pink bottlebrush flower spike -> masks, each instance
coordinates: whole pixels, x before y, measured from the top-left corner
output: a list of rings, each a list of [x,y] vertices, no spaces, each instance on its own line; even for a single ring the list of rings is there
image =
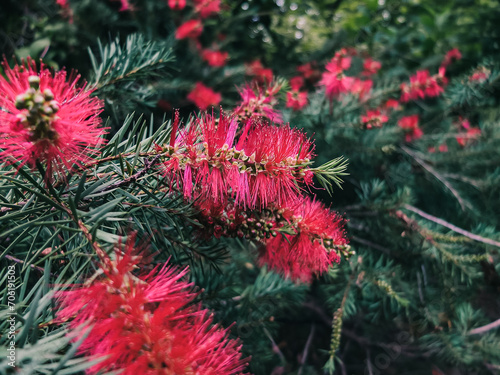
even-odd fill
[[[20,163],[19,168],[26,164],[34,168],[37,161],[45,165],[50,179],[52,172],[59,173],[75,164],[82,164],[88,161],[91,155],[98,153],[95,149],[104,143],[105,129],[100,128],[101,122],[99,115],[104,105],[98,98],[92,97],[92,90],[85,90],[85,84],[78,86],[79,76],[71,75],[67,77],[66,71],[52,72],[41,63],[38,70],[35,61],[29,58],[23,64],[10,68],[6,62],[3,63],[6,77],[0,76],[0,152],[0,160],[9,163]]]
[[[405,116],[401,118],[398,122],[398,126],[404,130],[405,134],[405,141],[408,142],[419,139],[423,136],[423,132],[419,126],[419,115],[412,115],[410,116]]]
[[[176,39],[195,39],[199,37],[203,31],[203,25],[200,20],[190,20],[185,22],[177,28],[175,35]]]
[[[57,319],[61,321],[70,321],[69,327],[77,332],[77,340],[84,334],[78,328],[90,324],[91,332],[79,347],[79,353],[93,358],[106,357],[86,371],[88,375],[94,375],[115,370],[124,375],[153,375],[167,373],[183,375],[194,374],[217,374],[221,375],[242,374],[247,364],[247,359],[241,359],[240,342],[228,338],[228,330],[213,324],[213,316],[198,304],[192,304],[197,294],[191,291],[193,285],[184,281],[188,269],[180,270],[168,265],[156,268],[147,275],[138,277],[132,273],[141,259],[141,255],[134,255],[135,235],[131,235],[126,243],[123,251],[116,249],[115,260],[103,261],[100,266],[103,276],[69,291],[59,293]]]
[[[388,117],[379,110],[368,110],[366,114],[361,116],[361,121],[363,126],[367,129],[377,128],[381,128],[385,122],[386,123],[388,121]]]
[[[200,17],[202,18],[206,18],[212,15],[220,12],[220,10],[221,0],[194,0],[195,6],[195,10],[200,13]]]
[[[279,110],[275,109],[274,107],[277,103],[275,96],[282,87],[278,84],[271,84],[266,87],[262,87],[254,81],[253,84],[248,84],[239,90],[242,100],[239,105],[239,106],[234,109],[234,114],[242,120],[253,119],[257,120],[263,118],[278,123],[282,122],[282,116]]]
[[[221,67],[225,65],[227,61],[229,56],[228,52],[224,52],[220,51],[206,49],[201,51],[201,56],[203,60],[207,62],[209,66],[216,67]]]
[[[215,91],[201,82],[197,82],[195,86],[189,94],[188,93],[187,99],[194,103],[198,108],[202,110],[206,110],[209,106],[214,105],[218,105],[221,100],[221,94]]]
[[[168,154],[164,165],[164,173],[174,184],[182,180],[184,194],[187,199],[194,197],[217,202],[224,202],[230,197],[235,199],[237,205],[254,208],[264,206],[273,201],[282,203],[295,200],[300,191],[300,184],[310,185],[312,181],[308,167],[313,155],[313,143],[300,131],[284,125],[279,127],[263,124],[256,124],[248,120],[237,142],[235,140],[239,124],[234,118],[221,113],[219,118],[206,114],[197,119],[186,128],[181,131],[175,142],[175,147],[168,146]]]
[[[340,261],[340,253],[347,254],[349,249],[343,226],[344,222],[342,218],[317,201],[305,198],[290,206],[285,206],[280,209],[281,214],[295,230],[296,234],[280,234],[267,240],[260,253],[260,264],[266,264],[272,269],[297,281],[309,282],[313,275],[322,273],[328,270],[329,266]]]

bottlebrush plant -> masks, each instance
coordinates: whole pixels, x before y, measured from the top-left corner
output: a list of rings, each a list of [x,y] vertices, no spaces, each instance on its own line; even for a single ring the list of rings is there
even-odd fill
[[[7,0],[6,12],[0,12],[5,55],[0,74],[0,235],[1,287],[0,372],[35,374],[335,374],[444,373],[497,373],[500,339],[498,198],[500,133],[497,7],[491,1],[394,3],[387,2],[164,0],[104,0],[16,2]]]

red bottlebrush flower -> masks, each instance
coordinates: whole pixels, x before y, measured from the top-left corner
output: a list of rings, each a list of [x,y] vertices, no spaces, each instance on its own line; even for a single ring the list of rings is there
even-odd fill
[[[389,110],[400,110],[401,108],[399,101],[394,99],[388,99],[386,103],[384,105],[384,109]]]
[[[246,64],[246,74],[251,76],[255,76],[260,83],[266,83],[268,84],[272,82],[273,78],[273,74],[272,70],[268,68],[264,68],[262,64],[259,60],[256,60],[248,64]]]
[[[266,210],[244,210],[233,204],[219,203],[200,200],[197,206],[201,213],[200,222],[204,225],[203,234],[210,234],[216,237],[225,236],[245,238],[262,243],[259,260],[259,264],[268,264],[270,268],[296,281],[310,281],[313,275],[325,272],[332,263],[340,261],[340,255],[348,256],[350,253],[343,227],[344,222],[341,217],[327,209],[320,203],[307,198],[300,198],[287,205],[278,205],[270,204],[266,206]]]
[[[130,4],[128,0],[113,0],[116,1],[120,1],[121,5],[119,11],[122,11],[133,10],[133,8],[131,4]]]
[[[381,67],[381,63],[370,58],[366,58],[363,64],[363,68],[364,70],[362,73],[363,75],[368,76],[376,74]]]
[[[304,83],[304,78],[301,76],[295,76],[290,79],[290,86],[293,91],[298,91],[303,87]]]
[[[198,38],[201,34],[203,30],[203,26],[200,20],[189,20],[178,27],[176,31],[176,39],[186,39],[184,38],[194,39]]]
[[[405,141],[408,142],[421,138],[423,134],[422,130],[419,127],[419,115],[412,115],[410,116],[406,116],[401,118],[398,122],[398,126],[402,128],[405,132]]]
[[[459,128],[463,128],[462,127],[467,130],[471,128],[470,120],[459,117],[459,122],[460,120],[459,127]]]
[[[445,86],[447,82],[445,75],[445,69],[441,67],[438,74],[431,77],[429,71],[425,70],[416,72],[414,76],[410,77],[410,84],[402,83],[401,86],[402,94],[400,100],[403,102],[407,102],[411,100],[422,99],[426,97],[434,97],[440,95],[444,90],[443,86]]]
[[[168,4],[171,9],[174,10],[181,10],[185,8],[186,4],[186,0],[168,0]]]
[[[187,99],[194,103],[196,106],[202,110],[206,110],[209,106],[214,105],[218,105],[221,100],[221,94],[214,91],[200,82],[197,82],[195,86],[192,91],[188,94]]]
[[[302,74],[303,77],[307,80],[311,82],[313,82],[317,81],[321,77],[321,73],[319,71],[316,67],[316,62],[313,61],[297,67],[297,71]]]
[[[477,82],[481,83],[486,81],[489,77],[491,73],[492,72],[488,69],[484,67],[478,67],[469,78],[469,81],[473,82]]]
[[[103,275],[86,284],[58,294],[59,310],[56,317],[61,321],[70,321],[69,328],[77,330],[77,339],[81,338],[86,331],[78,332],[79,327],[85,327],[91,322],[90,333],[79,347],[79,353],[93,357],[106,357],[101,361],[87,370],[87,374],[92,375],[104,372],[116,371],[126,375],[144,374],[153,375],[164,373],[165,369],[176,374],[241,374],[245,369],[247,360],[241,358],[239,341],[229,339],[227,330],[212,324],[213,318],[208,311],[193,303],[196,294],[191,291],[192,285],[183,280],[188,269],[180,270],[167,265],[156,268],[146,276],[136,276],[131,274],[141,257],[133,255],[136,237],[131,235],[125,246],[124,252],[117,250],[115,260],[104,260],[100,266]]]
[[[472,127],[467,129],[466,134],[462,133],[456,136],[457,143],[462,147],[466,146],[481,136],[481,132],[480,128],[476,128]]]
[[[71,167],[74,163],[81,164],[89,160],[89,155],[96,154],[96,150],[104,141],[105,129],[99,127],[101,123],[99,116],[103,106],[99,99],[91,97],[92,90],[85,90],[85,83],[79,87],[78,82],[79,76],[72,75],[68,77],[65,71],[53,73],[41,63],[38,70],[35,61],[29,58],[26,62],[11,69],[5,61],[4,66],[6,78],[0,75],[0,160],[9,163],[20,163],[19,168],[26,164],[34,168],[37,161],[46,164],[48,179],[54,171],[58,173]]]
[[[206,18],[213,14],[220,12],[220,5],[221,1],[219,0],[194,0],[195,6],[195,10],[200,13],[200,17],[202,18]]]
[[[354,81],[354,78],[344,76],[343,73],[339,72],[328,71],[323,73],[322,78],[319,84],[325,87],[325,92],[327,96],[330,100],[342,93],[349,91]]]
[[[440,144],[438,148],[439,152],[442,152],[443,153],[448,151],[448,146],[445,144]]]
[[[456,48],[453,49],[447,52],[441,64],[441,67],[446,67],[452,63],[453,61],[460,60],[462,57],[462,55],[460,51]]]
[[[288,126],[276,126],[257,124],[248,121],[237,143],[235,140],[238,124],[235,120],[221,113],[218,119],[208,115],[201,116],[189,129],[183,129],[173,144],[168,145],[169,157],[164,163],[164,174],[174,183],[182,184],[184,195],[187,199],[198,198],[217,203],[226,203],[228,198],[234,199],[236,205],[249,208],[264,207],[273,201],[281,204],[295,200],[300,192],[300,185],[308,185],[312,183],[311,172],[308,166],[313,156],[313,144],[303,133]]]
[[[282,117],[280,112],[273,107],[278,103],[274,95],[281,89],[280,85],[276,84],[264,88],[254,83],[253,89],[251,85],[247,85],[239,90],[243,101],[235,108],[234,113],[237,116],[242,120],[266,118],[274,122],[282,122]]]
[[[349,77],[345,76],[344,71],[350,67],[351,62],[351,58],[346,56],[346,50],[342,50],[336,53],[334,57],[326,66],[326,71],[322,75],[322,79],[319,83],[319,85],[324,86],[327,97],[331,100],[340,94],[350,90],[355,81],[354,77]]]
[[[215,51],[206,49],[201,52],[201,55],[202,59],[206,61],[210,66],[217,67],[221,67],[225,65],[229,55],[228,52]]]
[[[352,82],[352,84],[349,88],[350,92],[355,95],[359,95],[360,100],[364,99],[365,97],[369,96],[369,94],[373,85],[373,81],[371,80],[362,80],[355,78],[354,78]]]
[[[289,207],[283,208],[279,211],[289,224],[295,230],[296,234],[280,234],[267,240],[260,253],[260,264],[264,263],[274,270],[297,281],[309,282],[314,274],[320,274],[328,270],[331,264],[340,261],[340,253],[344,253],[348,248],[347,241],[343,227],[344,223],[343,219],[335,213],[324,207],[320,202],[308,199],[304,199]]]
[[[307,105],[307,92],[294,91],[290,91],[288,92],[287,93],[287,100],[286,107],[291,108],[295,111],[301,110],[301,109]]]
[[[386,123],[388,121],[388,117],[380,112],[380,110],[368,110],[366,114],[361,116],[361,121],[363,125],[367,129],[377,128],[381,128],[385,122]]]
[[[62,13],[64,17],[68,18],[70,23],[73,23],[73,10],[72,10],[68,1],[69,0],[56,0],[56,4],[57,4],[61,7]]]

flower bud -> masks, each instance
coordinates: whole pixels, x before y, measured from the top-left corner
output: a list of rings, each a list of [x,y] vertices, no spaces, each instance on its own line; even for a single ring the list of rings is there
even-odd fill
[[[40,78],[39,76],[33,75],[28,77],[28,80],[30,87],[37,89],[39,88]]]

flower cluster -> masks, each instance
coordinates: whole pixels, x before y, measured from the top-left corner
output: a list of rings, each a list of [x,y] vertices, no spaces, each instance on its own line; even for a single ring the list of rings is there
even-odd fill
[[[222,114],[217,118],[207,113],[182,131],[175,141],[163,149],[168,155],[164,164],[165,174],[175,182],[181,181],[185,197],[189,199],[199,196],[206,200],[217,202],[224,202],[229,198],[235,199],[236,204],[246,207],[265,207],[270,202],[283,203],[295,197],[299,192],[298,183],[310,185],[312,181],[312,174],[308,166],[313,155],[313,144],[301,131],[283,125],[278,127],[248,121],[238,141],[236,142],[238,123],[235,119]]]
[[[445,68],[450,65],[453,61],[460,60],[462,57],[462,55],[460,51],[456,48],[453,49],[449,51],[448,51],[443,60],[441,64],[441,67]]]
[[[481,83],[486,81],[489,77],[491,75],[491,71],[485,67],[481,66],[474,70],[474,71],[470,77],[469,76],[469,81]]]
[[[351,67],[352,57],[356,51],[345,49],[341,49],[325,67],[326,71],[322,76],[322,80],[318,83],[325,88],[326,96],[331,100],[341,94],[350,93],[357,96],[362,100],[368,97],[373,85],[373,81],[369,79],[364,80],[357,77],[347,76],[345,72]],[[367,77],[376,73],[381,68],[381,64],[377,61],[367,58],[363,62],[364,71],[360,74]]]
[[[202,110],[206,110],[209,106],[214,105],[218,105],[221,100],[221,94],[213,90],[205,85],[201,82],[197,82],[195,86],[189,94],[188,93],[187,99],[194,103],[198,108]]]
[[[277,83],[273,83],[262,85],[260,85],[255,80],[253,84],[249,84],[240,89],[240,93],[242,100],[238,106],[233,111],[236,116],[243,122],[250,120],[266,119],[276,123],[282,122],[282,115],[278,110],[274,108],[277,102],[275,95],[280,91],[281,85]]]
[[[371,58],[366,58],[363,64],[364,71],[363,69],[362,75],[369,76],[376,74],[381,68],[381,63],[378,61],[376,61]]]
[[[304,133],[287,125],[275,126],[264,123],[247,120],[241,130],[235,117],[228,116],[221,112],[219,117],[205,114],[177,133],[179,125],[178,117],[175,118],[169,145],[157,146],[157,151],[165,157],[162,166],[165,177],[184,194],[185,199],[193,200],[200,213],[199,221],[204,225],[204,235],[244,237],[262,244],[260,259],[277,271],[296,280],[309,281],[313,275],[322,273],[343,254],[348,256],[348,247],[340,218],[322,205],[303,196],[301,187],[312,186],[314,171],[311,167],[314,146]]]
[[[216,50],[206,49],[202,49],[201,52],[201,56],[203,60],[207,62],[209,66],[216,67],[221,67],[225,65],[227,60],[229,56],[228,52],[224,52]]]
[[[401,102],[407,102],[412,100],[423,99],[426,97],[435,97],[444,92],[444,87],[447,83],[447,79],[445,76],[445,68],[441,67],[438,74],[431,76],[428,70],[417,71],[415,75],[410,77],[410,83],[402,83],[401,86],[402,93],[400,98]]]
[[[189,39],[195,42],[190,44],[195,46],[202,60],[207,62],[210,67],[220,67],[224,66],[229,58],[229,52],[220,51],[216,48],[204,48],[199,40],[204,30],[204,20],[220,12],[221,8],[221,0],[193,0],[190,4],[193,8],[191,14],[195,17],[182,22],[176,30],[175,35],[176,39],[180,40]],[[195,86],[188,95],[187,99],[192,102],[203,111],[211,105],[218,105],[221,100],[220,94],[215,92],[209,87],[198,81]],[[177,11],[183,10],[186,6],[186,0],[168,0],[168,5],[172,10]]]
[[[203,19],[207,18],[216,13],[220,12],[221,0],[193,0],[194,11],[196,15]],[[186,0],[168,0],[169,7],[173,10],[183,10],[186,6]]]
[[[273,78],[273,74],[272,70],[263,66],[260,60],[256,60],[252,62],[247,64],[246,65],[246,74],[254,77],[256,81],[262,84],[268,84],[272,82]]]
[[[398,126],[404,130],[405,134],[405,141],[408,142],[418,139],[422,137],[423,133],[419,126],[419,115],[411,115],[409,116],[405,116],[401,118],[398,122]]]
[[[458,135],[455,137],[458,144],[462,147],[464,147],[472,143],[481,136],[481,129],[476,127],[472,127],[468,119],[459,118],[459,127],[458,131],[459,131]]]
[[[117,371],[125,375],[143,374],[148,375],[172,373],[177,374],[241,374],[245,369],[247,360],[241,359],[240,344],[236,341],[228,338],[228,330],[212,324],[213,318],[209,311],[202,309],[200,305],[193,302],[197,295],[191,291],[192,285],[183,280],[187,272],[186,268],[181,271],[167,264],[162,267],[157,267],[146,276],[136,276],[133,272],[143,255],[138,254],[134,255],[135,236],[131,235],[126,243],[123,251],[116,249],[114,260],[106,259],[99,265],[103,275],[71,290],[59,293],[58,298],[59,310],[57,314],[58,321],[70,321],[69,326],[78,333],[77,339],[81,338],[90,329],[91,331],[79,347],[80,354],[103,359],[86,371],[91,375],[111,371]]]
[[[218,204],[208,201],[201,201],[197,206],[202,214],[200,220],[213,236],[218,238],[222,236],[245,238],[262,243],[259,255],[259,262],[295,280],[309,282],[313,276],[325,272],[332,263],[340,261],[340,254],[347,256],[351,255],[343,227],[343,219],[317,201],[302,197],[291,203],[281,205],[269,204],[265,210],[245,210],[233,204],[227,205]]]
[[[293,109],[295,111],[301,110],[305,106],[307,105],[307,91],[300,91],[304,84],[304,78],[301,76],[297,76],[290,79],[290,84],[291,90],[287,94],[287,101],[286,106]]]
[[[341,51],[337,52],[330,62],[325,66],[326,72],[323,73],[322,80],[318,83],[325,87],[325,93],[330,100],[342,93],[345,93],[349,91],[354,81],[354,78],[346,76],[344,72],[351,67],[351,57],[347,55],[347,51],[343,48]]]
[[[68,82],[65,70],[53,73],[41,63],[39,69],[33,60],[29,59],[22,64],[10,69],[7,63],[3,63],[6,77],[0,76],[0,150],[0,160],[9,163],[19,163],[19,168],[26,164],[34,168],[37,162],[45,163],[49,177],[54,172],[61,172],[75,164],[81,164],[89,160],[96,147],[103,143],[104,128],[100,128],[101,120],[98,115],[102,110],[103,104],[99,99],[91,97],[92,91],[85,89],[85,84],[78,86],[79,76],[70,76]]]
[[[384,114],[379,110],[368,110],[366,114],[361,116],[361,121],[363,126],[367,129],[378,128],[382,127],[384,123],[388,122],[388,116]]]

